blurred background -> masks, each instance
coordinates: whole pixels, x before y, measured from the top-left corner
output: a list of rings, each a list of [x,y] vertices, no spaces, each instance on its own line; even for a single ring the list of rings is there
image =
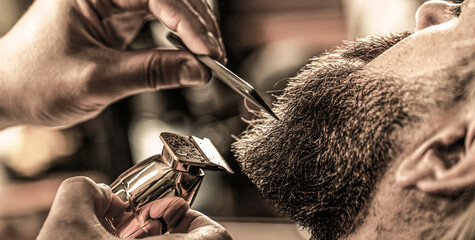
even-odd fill
[[[246,239],[308,239],[310,235],[278,213],[275,208],[263,199],[251,183],[242,175],[229,147],[233,140],[246,126],[244,119],[250,119],[254,116],[246,110],[243,98],[216,80],[212,80],[207,86],[147,93],[125,99],[112,105],[97,118],[69,129],[60,130],[31,126],[22,126],[6,129],[0,132],[0,239],[5,240],[35,239],[52,203],[57,187],[67,177],[78,175],[89,176],[97,182],[110,183],[121,173],[133,165],[150,156],[160,153],[162,145],[158,135],[164,131],[209,138],[235,171],[236,175],[225,175],[218,172],[208,172],[193,207],[216,220],[226,227],[235,240]],[[265,94],[269,103],[285,87],[287,78],[294,75],[310,57],[331,49],[347,40],[376,33],[400,32],[413,29],[415,12],[423,0],[209,0],[218,17],[229,59],[229,68]],[[0,0],[0,36],[6,33],[28,8],[32,0]],[[166,45],[164,38],[165,28],[158,22],[149,22],[129,48],[135,49]]]

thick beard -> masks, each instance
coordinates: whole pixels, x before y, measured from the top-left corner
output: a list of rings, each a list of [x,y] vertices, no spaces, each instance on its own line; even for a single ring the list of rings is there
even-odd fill
[[[380,79],[357,74],[364,65],[410,34],[404,33],[399,35],[369,37],[351,42],[333,52],[311,60],[288,85],[278,100],[274,111],[280,116],[280,121],[275,120],[266,115],[262,118],[250,121],[250,127],[233,146],[243,171],[260,190],[266,198],[270,199],[283,213],[304,227],[309,228],[316,239],[337,239],[348,234],[356,225],[353,220],[362,211],[369,200],[372,191],[387,163],[392,157],[394,147],[388,136],[396,127],[404,124],[408,120],[407,107],[397,94],[402,88],[389,79]]]
[[[372,37],[351,42],[333,52],[311,60],[289,83],[276,103],[274,110],[281,120],[277,121],[265,114],[260,118],[250,121],[250,126],[233,146],[237,158],[244,172],[265,196],[285,214],[305,228],[309,228],[316,239],[338,239],[347,235],[359,226],[364,218],[376,186],[387,169],[387,165],[397,156],[404,147],[397,137],[401,132],[416,123],[421,123],[435,111],[444,110],[466,97],[468,83],[473,82],[473,71],[463,71],[451,66],[423,79],[396,79],[369,72],[362,66],[410,34],[406,33],[387,37]],[[460,223],[458,228],[469,234],[472,230],[468,224]],[[465,64],[472,70],[473,60]],[[472,220],[471,215],[466,216],[467,221]]]

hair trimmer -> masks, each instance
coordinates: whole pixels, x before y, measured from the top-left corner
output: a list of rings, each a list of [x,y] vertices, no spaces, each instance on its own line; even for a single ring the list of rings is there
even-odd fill
[[[164,144],[162,153],[151,157],[134,166],[119,176],[110,186],[112,191],[121,201],[121,206],[116,212],[115,216],[105,216],[102,222],[106,229],[114,235],[123,238],[134,238],[144,232],[147,232],[147,226],[154,221],[160,221],[162,226],[161,235],[167,231],[165,221],[160,217],[146,219],[139,217],[141,210],[146,208],[150,204],[155,201],[169,197],[176,199],[178,197],[183,199],[191,206],[203,180],[204,174],[203,169],[218,171],[218,170],[230,174],[234,173],[208,138],[202,139],[192,136],[187,137],[170,133],[162,133],[160,137]],[[130,221],[140,222],[136,227],[131,227]]]

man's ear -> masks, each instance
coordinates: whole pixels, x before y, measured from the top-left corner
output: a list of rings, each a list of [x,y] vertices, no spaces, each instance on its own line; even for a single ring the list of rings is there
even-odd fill
[[[419,31],[434,25],[438,25],[449,21],[457,17],[449,11],[447,10],[457,4],[450,3],[443,1],[429,1],[420,6],[416,14],[416,31]]]
[[[396,183],[401,186],[406,187],[415,187],[424,192],[431,193],[449,194],[462,189],[475,186],[475,145],[474,141],[475,131],[475,123],[469,127],[465,124],[458,122],[437,130],[435,135],[422,143],[415,151],[402,161],[398,168],[396,175]]]

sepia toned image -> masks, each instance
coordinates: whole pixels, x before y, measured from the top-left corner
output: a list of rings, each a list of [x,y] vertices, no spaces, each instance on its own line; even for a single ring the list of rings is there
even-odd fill
[[[0,0],[0,240],[61,239],[140,239],[295,240],[422,239],[475,239],[475,99],[475,0],[183,0]]]

